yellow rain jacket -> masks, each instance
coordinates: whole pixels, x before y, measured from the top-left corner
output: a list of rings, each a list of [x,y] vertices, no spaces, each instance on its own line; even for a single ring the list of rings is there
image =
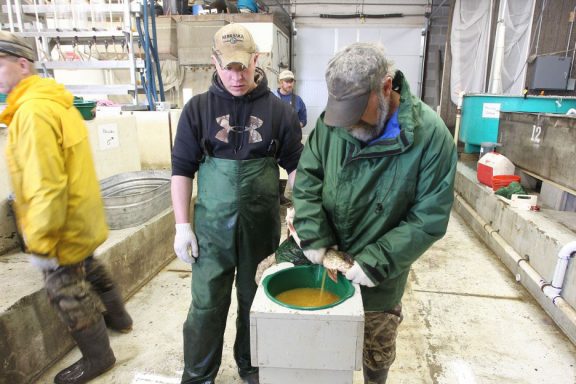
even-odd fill
[[[24,238],[28,252],[57,258],[60,265],[68,265],[80,262],[90,255],[107,238],[108,232],[98,181],[94,167],[87,129],[79,111],[73,105],[73,95],[53,80],[34,75],[24,79],[11,91],[7,99],[7,106],[0,116],[0,121],[8,125],[8,142],[6,152],[15,200],[15,208],[19,226]]]

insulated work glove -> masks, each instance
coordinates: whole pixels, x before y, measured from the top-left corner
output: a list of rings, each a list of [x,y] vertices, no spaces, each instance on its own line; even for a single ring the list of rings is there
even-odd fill
[[[57,258],[53,257],[41,256],[32,254],[28,257],[31,264],[41,271],[44,272],[55,270],[59,267],[59,264]]]
[[[350,280],[354,283],[368,287],[375,287],[376,285],[365,273],[357,262],[354,262],[353,266],[346,272],[345,277]]]
[[[315,249],[303,250],[303,252],[307,259],[311,261],[312,263],[317,264],[322,264],[322,262],[326,252],[326,248],[318,248],[320,249]]]
[[[180,224],[175,224],[176,232],[174,243],[174,250],[178,258],[186,263],[191,264],[195,263],[198,256],[198,246],[196,237],[191,227],[190,223],[184,223]]]

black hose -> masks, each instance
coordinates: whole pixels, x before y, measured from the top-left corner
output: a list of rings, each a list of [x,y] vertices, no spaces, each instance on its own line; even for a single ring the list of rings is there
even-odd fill
[[[149,110],[155,110],[156,106],[155,103],[157,99],[156,83],[154,73],[152,66],[153,66],[150,46],[151,44],[150,39],[148,19],[148,0],[144,0],[144,3],[142,7],[144,20],[143,29],[144,27],[145,41],[146,73],[147,71],[148,82],[154,102],[154,104],[150,106]]]
[[[165,97],[162,76],[161,72],[159,56],[157,47],[158,47],[157,35],[156,26],[156,20],[155,8],[153,0],[149,0],[150,8],[150,15],[152,27],[152,39],[153,43],[150,48],[153,56],[154,57],[156,72],[158,80],[159,93],[160,99],[163,103],[165,101]]]
[[[140,72],[142,85],[145,92],[149,107],[149,110],[152,110],[151,107],[153,105],[154,101],[149,88],[148,83],[145,78],[143,72]],[[141,22],[142,20],[140,16],[136,16],[136,25],[139,36],[139,39],[144,50],[146,50],[145,39],[142,30]],[[148,65],[145,59],[145,67]]]

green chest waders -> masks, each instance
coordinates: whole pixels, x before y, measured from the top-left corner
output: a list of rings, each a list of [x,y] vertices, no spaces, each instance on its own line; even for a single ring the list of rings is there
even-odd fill
[[[280,233],[278,182],[279,176],[277,164],[273,157],[239,161],[206,157],[198,172],[198,196],[194,209],[194,229],[198,239],[199,256],[192,268],[192,302],[184,328],[184,368],[182,383],[212,383],[220,367],[223,344],[223,339],[235,273],[238,304],[234,356],[241,375],[257,371],[250,364],[249,312],[257,287],[254,279],[257,266],[264,258],[273,253],[278,246]]]

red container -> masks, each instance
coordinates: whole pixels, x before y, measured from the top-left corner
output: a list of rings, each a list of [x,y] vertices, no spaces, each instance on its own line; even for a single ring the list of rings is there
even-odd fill
[[[492,188],[492,177],[496,175],[513,175],[515,171],[515,166],[510,160],[500,153],[494,152],[490,152],[481,157],[477,164],[477,178],[479,182]]]
[[[521,178],[520,176],[514,175],[497,175],[492,177],[492,185],[493,191],[496,191],[501,188],[506,187],[511,183],[514,182],[520,182]]]

